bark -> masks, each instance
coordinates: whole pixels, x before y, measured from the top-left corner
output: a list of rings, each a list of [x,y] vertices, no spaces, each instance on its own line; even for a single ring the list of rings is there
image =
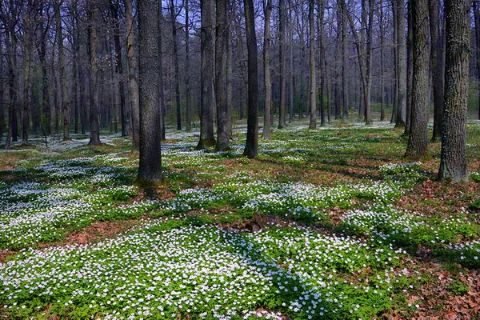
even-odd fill
[[[278,128],[280,129],[286,127],[286,63],[285,59],[286,53],[285,49],[286,45],[285,41],[286,33],[286,15],[285,0],[279,0],[279,57],[280,87],[280,96],[279,115],[279,119]]]
[[[120,28],[119,15],[120,5],[118,0],[111,0],[110,5],[110,9],[113,22],[113,34],[115,54],[115,70],[120,101],[120,109],[121,131],[122,136],[127,136],[127,123],[126,108],[125,85],[125,78],[123,68],[122,50],[121,46],[120,35]]]
[[[443,114],[444,76],[443,57],[443,43],[440,28],[441,23],[440,16],[439,0],[429,0],[430,37],[431,41],[431,48],[430,53],[432,76],[433,97],[434,107],[434,120],[432,141],[437,141],[441,136],[441,129]]]
[[[407,54],[407,92],[406,115],[406,119],[405,130],[404,134],[407,135],[410,133],[412,108],[413,75],[413,18],[412,5],[411,1],[408,1],[408,21]]]
[[[132,138],[134,148],[138,148],[140,143],[139,138],[139,92],[138,81],[136,73],[137,67],[137,60],[135,44],[134,23],[132,13],[132,0],[125,0],[126,10],[126,16],[127,44],[126,42],[128,65],[128,86],[131,106]]]
[[[189,0],[185,0],[184,6],[185,8],[185,62],[184,67],[185,67],[184,71],[185,93],[185,123],[187,131],[191,131],[192,121],[191,99],[190,76],[190,29],[189,6]]]
[[[69,129],[70,114],[69,113],[69,101],[67,92],[67,88],[64,57],[63,34],[63,30],[61,16],[61,7],[64,0],[56,0],[54,5],[55,17],[55,31],[57,48],[58,52],[58,60],[59,80],[60,84],[59,97],[59,102],[63,117],[63,140],[70,140]]]
[[[264,110],[264,114],[263,135],[264,139],[270,139],[271,135],[271,117],[272,95],[272,90],[270,58],[271,38],[270,26],[270,22],[272,10],[272,0],[264,0],[264,13],[265,17],[264,24],[264,46],[263,50],[264,68],[264,81],[265,93]]]
[[[404,8],[404,0],[395,0],[396,7],[395,14],[395,21],[397,40],[396,49],[397,47],[396,62],[397,90],[397,106],[396,127],[404,127],[406,119],[406,49],[405,27]]]
[[[316,129],[317,121],[317,117],[316,98],[317,100],[316,91],[316,73],[315,58],[316,54],[315,50],[315,23],[314,16],[315,0],[309,0],[309,80],[309,94],[310,112],[310,116],[309,129]]]
[[[216,111],[217,121],[217,132],[216,151],[226,151],[229,147],[229,134],[227,124],[228,119],[227,102],[227,44],[228,38],[226,26],[227,24],[227,0],[216,0],[216,26],[215,59],[215,93],[217,112]]]
[[[88,36],[89,48],[90,68],[89,72],[90,80],[89,82],[90,86],[90,107],[89,111],[90,135],[90,140],[89,144],[93,145],[97,145],[101,144],[100,138],[99,111],[98,72],[98,64],[97,49],[98,45],[97,34],[97,29],[96,25],[98,20],[98,7],[95,0],[88,0]]]
[[[74,119],[74,132],[79,133],[80,116],[79,87],[80,87],[79,80],[79,66],[78,62],[80,55],[79,48],[80,48],[78,19],[77,6],[77,1],[73,1],[71,10],[72,20],[72,45],[73,49],[72,66],[73,95],[73,99]]]
[[[341,89],[342,95],[341,100],[342,98],[341,107],[342,105],[341,112],[341,118],[348,117],[348,92],[346,78],[346,67],[347,62],[346,55],[346,17],[346,13],[342,9],[341,16],[341,45],[340,43],[341,49]]]
[[[138,2],[139,40],[139,95],[140,111],[139,115],[140,123],[140,158],[138,175],[138,179],[141,183],[148,184],[154,183],[161,180],[162,176],[161,163],[161,127],[157,124],[161,123],[161,112],[159,100],[160,50],[158,39],[159,30],[159,17],[160,13],[159,2],[155,0],[143,0]]]
[[[471,2],[470,0],[457,0],[455,1],[446,1],[445,5],[446,25],[445,93],[442,141],[441,160],[439,172],[439,178],[443,180],[448,179],[456,181],[464,181],[468,180],[468,176],[466,152],[466,124],[468,97],[469,67],[470,25],[469,13]]]
[[[326,66],[325,59],[324,36],[324,18],[325,0],[317,0],[318,14],[318,40],[319,62],[318,64],[319,68],[320,79],[319,94],[319,98],[320,116],[321,126],[325,126],[326,121],[325,114],[325,102],[326,80]]]
[[[0,83],[0,142],[1,142],[5,128],[4,106],[4,83],[2,80]],[[4,74],[5,70],[4,69],[4,62],[3,37],[1,33],[0,35],[0,74]],[[0,0],[0,4],[1,6],[1,2]]]
[[[215,0],[201,0],[201,103],[200,126],[200,137],[197,149],[204,149],[215,145],[214,130],[214,121],[215,99],[214,81],[215,75],[214,71],[215,55]]]
[[[42,111],[41,122],[42,134],[46,136],[50,135],[51,131],[51,117],[50,104],[49,81],[48,71],[47,56],[47,40],[48,33],[50,29],[50,17],[48,13],[48,6],[41,9],[41,21],[39,25],[39,36],[37,48],[39,58],[41,67],[41,78],[42,96],[41,105]]]
[[[379,29],[380,35],[379,33],[380,40],[379,38],[380,44],[380,74],[379,78],[380,86],[380,109],[381,107],[380,121],[385,121],[385,96],[384,73],[384,21],[383,4],[383,0],[379,0]]]
[[[244,0],[245,19],[246,27],[247,50],[248,52],[248,108],[247,131],[247,136],[244,155],[250,158],[256,157],[258,152],[258,121],[257,117],[258,107],[258,72],[257,49],[257,43],[255,29],[255,20],[253,0]]]
[[[429,42],[428,44],[429,30],[428,3],[427,0],[413,0],[412,4],[413,20],[413,49],[412,110],[411,127],[406,154],[407,157],[418,159],[422,157],[426,154],[428,145],[428,130],[427,126],[428,122],[429,78]]]
[[[182,129],[181,115],[180,92],[180,86],[179,79],[180,75],[179,73],[178,50],[177,28],[176,25],[176,15],[174,3],[174,0],[170,0],[170,15],[173,45],[173,54],[174,68],[175,76],[174,74],[175,88],[176,115],[176,127],[178,131]]]
[[[33,40],[33,23],[34,13],[36,9],[32,0],[29,0],[26,5],[26,10],[23,21],[24,34],[23,41],[23,53],[24,57],[23,66],[23,76],[24,82],[23,91],[24,95],[23,99],[22,128],[22,135],[23,143],[29,143],[30,116],[31,112],[30,107],[32,103],[32,91],[33,83],[32,76]]]

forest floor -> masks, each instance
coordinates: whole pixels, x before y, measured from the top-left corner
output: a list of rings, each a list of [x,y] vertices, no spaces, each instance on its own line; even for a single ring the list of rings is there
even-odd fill
[[[471,178],[466,184],[436,182],[440,144],[432,142],[427,158],[417,163],[404,158],[406,139],[401,132],[384,123],[369,127],[344,124],[339,128],[323,128],[313,132],[301,123],[274,132],[271,141],[260,140],[259,158],[251,160],[241,156],[245,135],[242,129],[235,133],[230,152],[195,151],[197,135],[180,133],[169,134],[162,147],[165,181],[156,189],[157,199],[151,200],[134,184],[139,154],[131,151],[129,139],[114,136],[102,137],[106,144],[96,147],[87,146],[84,136],[67,143],[38,140],[33,146],[16,145],[12,150],[0,152],[0,318],[41,319],[345,319],[480,319],[480,123],[469,124],[467,148]]]

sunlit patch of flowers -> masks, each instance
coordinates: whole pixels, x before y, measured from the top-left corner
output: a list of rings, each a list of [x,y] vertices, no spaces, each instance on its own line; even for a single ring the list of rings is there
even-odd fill
[[[480,229],[478,225],[470,221],[465,216],[453,216],[447,219],[436,217],[428,217],[416,214],[391,210],[383,212],[356,210],[348,213],[343,216],[341,225],[344,230],[354,234],[368,235],[380,240],[408,246],[414,246],[420,244],[430,246],[436,246],[440,244],[445,244],[454,243],[464,239],[471,239],[480,236]]]
[[[407,187],[411,187],[424,178],[424,176],[421,171],[421,162],[414,162],[412,163],[391,163],[380,166],[379,172],[384,179],[403,183]]]
[[[166,227],[161,223],[155,223],[132,233],[91,245],[53,248],[45,250],[27,250],[13,260],[0,265],[0,296],[6,310],[11,316],[27,318],[46,312],[51,316],[81,319],[98,317],[107,319],[188,317],[221,319],[256,318],[276,319],[283,314],[296,319],[308,319],[322,317],[333,319],[359,318],[370,319],[390,305],[390,295],[396,279],[391,279],[392,269],[398,264],[401,253],[388,247],[376,248],[354,239],[316,234],[303,229],[271,230],[248,234],[225,231],[214,227]],[[258,312],[258,305],[276,312]],[[353,272],[355,279],[349,277]]]

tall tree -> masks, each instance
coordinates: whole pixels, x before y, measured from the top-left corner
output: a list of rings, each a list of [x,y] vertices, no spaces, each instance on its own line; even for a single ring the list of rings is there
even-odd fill
[[[315,21],[314,16],[315,4],[315,0],[309,0],[309,88],[309,94],[310,114],[309,129],[316,129],[317,121],[317,113],[316,102],[317,98],[316,91],[316,72],[315,60],[316,56],[315,41]]]
[[[90,134],[90,140],[89,144],[93,145],[97,145],[101,144],[100,137],[99,110],[98,71],[99,67],[97,52],[98,43],[97,34],[97,27],[99,11],[98,4],[95,0],[88,0],[87,4],[88,8],[88,34],[89,50],[90,68],[89,72],[90,82],[89,80],[90,88],[90,107],[89,112]]]
[[[440,179],[451,179],[455,181],[462,181],[468,179],[468,175],[466,153],[466,122],[468,98],[469,56],[470,34],[470,20],[465,17],[468,17],[471,4],[471,0],[454,0],[445,2],[446,30],[445,87],[441,159],[439,174]]]
[[[174,76],[175,88],[176,117],[176,124],[177,130],[181,130],[182,128],[181,114],[180,93],[180,85],[179,81],[180,73],[179,69],[178,52],[177,26],[177,13],[175,9],[175,5],[174,0],[170,0],[170,5],[169,3],[170,11],[170,15],[172,35],[173,47]]]
[[[404,127],[406,120],[406,48],[405,25],[405,19],[404,0],[394,0],[395,6],[395,18],[396,40],[397,40],[396,47],[396,56],[395,67],[397,80],[396,82],[397,86],[396,88],[397,92],[396,125],[398,127]]]
[[[440,5],[439,0],[429,0],[429,13],[431,48],[430,53],[433,94],[434,110],[434,121],[432,141],[437,141],[441,136],[441,128],[443,113],[444,78],[443,53],[443,41],[441,33]]]
[[[67,91],[66,74],[65,70],[64,53],[63,34],[63,30],[61,12],[61,8],[64,0],[55,0],[54,8],[55,16],[55,31],[58,56],[59,82],[60,82],[59,101],[61,109],[63,116],[63,140],[70,140],[69,127],[70,116],[69,111],[69,99]]]
[[[126,12],[126,28],[127,32],[126,39],[127,43],[126,43],[128,63],[128,85],[131,107],[131,122],[132,138],[134,147],[138,148],[140,143],[139,138],[139,92],[138,81],[136,73],[138,60],[136,55],[135,34],[135,29],[133,17],[132,0],[125,0]]]
[[[160,70],[158,33],[162,31],[159,28],[159,1],[155,0],[143,0],[138,2],[139,38],[139,95],[140,111],[139,115],[140,119],[140,160],[139,165],[138,178],[141,183],[148,184],[154,183],[162,179],[161,160],[161,129],[159,125],[161,122],[161,112],[159,100],[159,80]]]
[[[428,44],[429,30],[428,3],[426,0],[412,0],[413,28],[413,64],[411,126],[407,149],[406,156],[413,158],[420,158],[426,154],[428,145],[428,130],[427,126],[428,122],[429,74],[429,42]]]
[[[37,9],[36,7],[37,3],[33,0],[28,0],[26,4],[26,11],[23,16],[23,26],[24,30],[23,45],[23,77],[24,81],[23,92],[24,92],[23,99],[22,128],[22,138],[24,143],[28,143],[29,139],[30,119],[31,112],[30,108],[32,103],[33,77],[32,73],[33,69],[32,65],[33,53],[34,23],[34,21]]]
[[[46,2],[40,3],[40,20],[38,28],[37,45],[37,50],[40,63],[42,95],[41,105],[42,111],[41,122],[42,134],[47,137],[51,132],[51,118],[50,103],[49,80],[47,57],[47,50],[48,36],[50,29],[50,5]]]
[[[229,147],[229,134],[227,124],[228,120],[227,99],[227,46],[228,36],[226,27],[227,25],[227,0],[216,0],[216,22],[215,63],[215,93],[217,112],[217,134],[216,149],[219,151],[226,151]]]
[[[122,136],[127,136],[127,125],[125,87],[125,78],[123,65],[122,50],[120,36],[120,19],[119,15],[120,8],[120,4],[119,0],[110,0],[110,11],[113,22],[113,35],[115,54],[115,65],[116,81],[117,83],[120,101],[120,110],[121,130]]]
[[[405,129],[404,134],[407,135],[410,133],[411,123],[411,119],[413,83],[413,22],[412,1],[408,1],[408,9],[407,17],[408,15],[407,47],[407,93],[406,112],[406,116]]]
[[[380,65],[379,83],[380,89],[380,109],[381,107],[380,121],[385,121],[385,96],[384,73],[384,47],[385,43],[384,26],[384,19],[383,0],[379,0],[379,33],[380,59],[379,63]]]
[[[191,130],[192,120],[191,99],[190,76],[190,20],[189,11],[190,13],[189,4],[189,0],[184,0],[185,18],[185,56],[184,71],[185,93],[185,114],[186,130],[189,131]]]
[[[326,80],[327,79],[326,74],[327,73],[326,66],[325,58],[324,35],[324,18],[325,4],[325,0],[317,0],[318,14],[318,24],[317,22],[318,30],[318,43],[319,61],[318,65],[319,69],[320,80],[319,93],[319,103],[320,110],[321,126],[324,126],[326,124],[325,109],[325,102]]]
[[[280,129],[286,126],[286,58],[286,8],[285,4],[286,0],[279,0],[279,57],[280,87],[280,94],[279,117],[278,128]]]
[[[215,92],[214,88],[215,70],[214,66],[215,60],[215,0],[201,0],[201,103],[200,126],[200,137],[197,149],[204,149],[215,145],[214,130]]]
[[[257,115],[258,109],[258,69],[257,44],[255,28],[255,20],[253,0],[244,0],[245,17],[248,58],[248,108],[247,131],[247,136],[244,155],[250,158],[256,157],[258,150],[258,119]]]
[[[264,46],[263,50],[264,76],[265,98],[264,101],[264,113],[263,136],[266,139],[270,139],[271,133],[271,117],[272,95],[271,69],[270,62],[271,35],[270,28],[271,30],[270,22],[272,11],[272,0],[264,0],[263,3],[265,20],[264,18]]]

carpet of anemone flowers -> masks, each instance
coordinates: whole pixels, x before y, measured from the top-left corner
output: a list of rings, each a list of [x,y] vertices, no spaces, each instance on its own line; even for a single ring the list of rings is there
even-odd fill
[[[24,175],[35,174],[43,182],[22,181],[9,184],[4,183],[0,188],[0,248],[20,248],[29,246],[39,242],[58,240],[70,230],[74,230],[89,225],[92,221],[137,217],[151,208],[151,203],[127,203],[137,192],[136,188],[130,185],[124,185],[125,173],[122,168],[116,168],[109,166],[93,166],[94,161],[114,162],[123,160],[115,157],[110,156],[100,159],[89,159],[81,158],[44,163],[32,169],[21,169],[15,173]]]
[[[369,319],[391,306],[391,296],[396,287],[401,287],[406,283],[396,271],[404,253],[389,246],[374,246],[362,241],[344,236],[332,236],[319,234],[300,227],[280,229],[274,227],[255,233],[244,233],[224,230],[211,226],[196,227],[183,224],[180,219],[162,223],[156,222],[119,237],[90,245],[52,248],[44,250],[25,250],[14,259],[0,266],[0,292],[5,308],[13,316],[26,318],[44,313],[74,319],[96,318],[115,319],[146,319],[150,318],[173,319],[184,317],[212,319],[238,319],[263,318],[278,319],[285,315],[293,319],[344,319],[348,318]]]

